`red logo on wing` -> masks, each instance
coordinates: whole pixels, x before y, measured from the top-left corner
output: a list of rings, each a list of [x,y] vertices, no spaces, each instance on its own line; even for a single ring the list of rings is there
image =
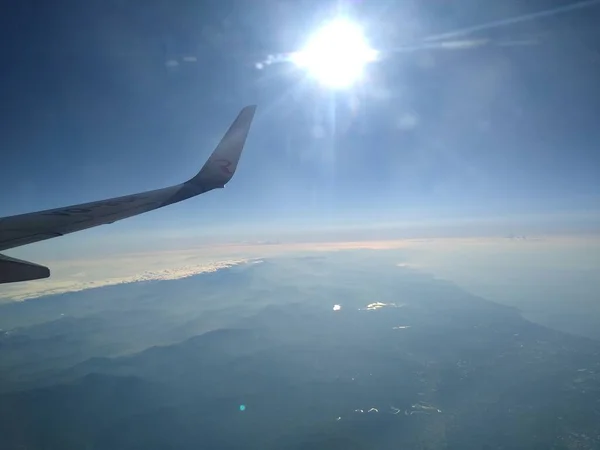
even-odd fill
[[[226,159],[218,159],[214,161],[219,167],[222,172],[227,175],[233,175],[233,171],[231,169],[232,162]]]

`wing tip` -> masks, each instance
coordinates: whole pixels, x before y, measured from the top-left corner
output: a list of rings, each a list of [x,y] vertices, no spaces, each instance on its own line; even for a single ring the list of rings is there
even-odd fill
[[[251,110],[254,111],[256,110],[258,105],[256,104],[251,104],[244,106],[241,111]]]
[[[197,175],[192,178],[189,183],[200,186],[208,190],[224,187],[231,179],[235,173],[242,152],[257,108],[257,104],[251,104],[243,107],[240,111],[219,143]]]

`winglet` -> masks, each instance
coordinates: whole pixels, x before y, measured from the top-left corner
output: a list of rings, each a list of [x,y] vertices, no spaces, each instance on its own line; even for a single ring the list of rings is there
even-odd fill
[[[256,109],[256,105],[250,105],[243,108],[198,174],[187,182],[207,189],[222,188],[231,179],[234,174],[250,128]]]

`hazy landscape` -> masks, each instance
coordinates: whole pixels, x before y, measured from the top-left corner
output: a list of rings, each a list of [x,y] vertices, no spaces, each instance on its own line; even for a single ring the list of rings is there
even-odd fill
[[[349,250],[257,260],[179,280],[141,282],[88,290],[4,305],[0,308],[1,336],[0,448],[111,448],[250,448],[263,449],[464,448],[592,449],[600,445],[600,342],[556,331],[523,319],[516,308],[493,303],[405,264],[406,255],[400,250]]]

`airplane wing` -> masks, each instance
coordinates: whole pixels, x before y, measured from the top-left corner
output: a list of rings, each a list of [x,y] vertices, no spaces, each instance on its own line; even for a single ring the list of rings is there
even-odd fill
[[[100,225],[107,224],[172,204],[224,186],[234,175],[256,108],[255,104],[243,108],[218,145],[199,172],[191,179],[181,184],[146,192],[60,208],[0,218],[0,251],[60,236]],[[49,271],[46,267],[0,254],[0,283],[30,280],[49,277]]]

